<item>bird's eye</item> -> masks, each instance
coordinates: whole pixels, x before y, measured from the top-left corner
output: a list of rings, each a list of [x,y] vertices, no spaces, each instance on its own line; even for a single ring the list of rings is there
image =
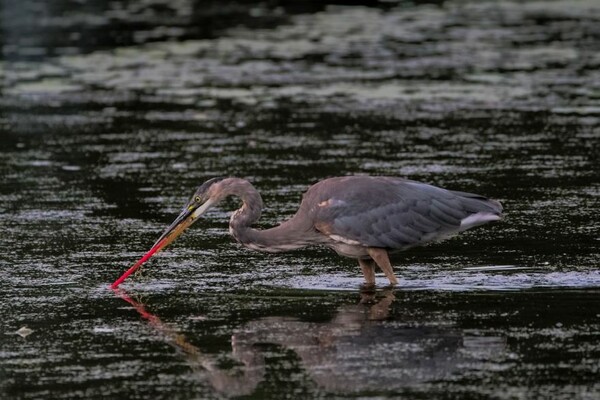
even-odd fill
[[[195,196],[195,199],[194,197],[195,202],[200,203],[201,201],[201,197],[199,196]]]

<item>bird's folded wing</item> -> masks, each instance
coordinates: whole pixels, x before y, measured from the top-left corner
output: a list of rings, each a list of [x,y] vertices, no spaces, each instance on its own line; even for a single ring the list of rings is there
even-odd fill
[[[333,240],[350,244],[395,249],[402,249],[444,238],[461,230],[461,221],[479,211],[477,203],[488,202],[488,200],[479,196],[455,192],[417,182],[402,180],[377,181],[372,185],[363,186],[359,189],[350,187],[338,189],[327,201],[322,201],[316,213],[315,224],[316,229],[329,236]]]

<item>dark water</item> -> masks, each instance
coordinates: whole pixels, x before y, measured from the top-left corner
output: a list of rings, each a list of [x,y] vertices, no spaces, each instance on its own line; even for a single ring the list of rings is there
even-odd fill
[[[600,398],[600,217],[600,5],[596,1],[365,3],[351,7],[276,1],[258,5],[232,2],[150,1],[55,1],[1,1],[0,172],[0,397],[9,399],[124,398],[327,398],[594,399]],[[293,213],[306,186],[326,177],[359,173],[397,175],[498,198],[508,212],[503,222],[470,231],[444,243],[408,251],[396,267],[400,288],[388,290],[381,274],[377,292],[361,291],[362,276],[356,264],[319,247],[276,256],[251,252],[234,243],[227,233],[227,214],[238,205],[227,201],[114,293],[107,287],[151,245],[199,184],[209,177],[233,175],[250,179],[262,193],[267,206],[261,223],[267,228]]]

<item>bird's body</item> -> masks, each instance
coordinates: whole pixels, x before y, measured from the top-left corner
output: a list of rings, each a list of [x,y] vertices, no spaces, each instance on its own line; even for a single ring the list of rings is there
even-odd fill
[[[297,213],[277,227],[261,231],[250,228],[251,224],[257,221],[260,216],[260,209],[249,204],[263,204],[259,194],[248,181],[235,182],[234,187],[243,189],[232,194],[241,196],[243,207],[231,215],[230,232],[242,244],[254,250],[273,252],[287,251],[310,245],[327,245],[343,256],[354,258],[369,258],[368,247],[383,248],[390,252],[400,251],[446,238],[461,231],[486,222],[500,219],[501,206],[498,202],[476,195],[448,190],[422,183],[393,177],[350,176],[326,179],[310,187],[304,195]]]
[[[322,245],[330,247],[340,255],[357,259],[363,272],[367,284],[375,284],[375,266],[381,267],[391,284],[398,284],[389,260],[389,254],[441,240],[475,226],[501,219],[502,205],[498,202],[478,195],[448,190],[427,184],[395,177],[365,176],[348,176],[325,179],[315,184],[306,191],[296,214],[276,227],[261,230],[251,227],[259,219],[263,205],[260,194],[248,181],[238,178],[214,178],[200,186],[181,214],[159,239],[153,248],[158,246],[158,250],[171,242],[209,208],[228,196],[240,197],[243,205],[231,215],[229,227],[230,233],[239,242],[250,249],[269,252],[279,252],[292,250],[311,245]]]

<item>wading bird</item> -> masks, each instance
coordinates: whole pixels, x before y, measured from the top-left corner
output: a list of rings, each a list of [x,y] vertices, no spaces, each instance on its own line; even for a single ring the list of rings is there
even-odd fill
[[[166,230],[147,254],[113,284],[114,288],[151,256],[169,244],[210,208],[229,196],[241,197],[242,206],[232,214],[229,224],[229,231],[236,240],[250,249],[268,252],[283,252],[311,245],[322,245],[330,247],[340,255],[357,259],[368,285],[375,284],[375,266],[380,267],[392,285],[398,284],[389,259],[389,254],[448,238],[457,233],[488,222],[501,219],[502,206],[499,202],[474,194],[449,190],[423,183],[395,177],[371,176],[348,176],[325,179],[311,186],[304,195],[299,208],[294,216],[275,227],[259,231],[251,226],[260,218],[263,201],[257,190],[246,180],[234,177],[210,179],[200,186],[177,218]]]

